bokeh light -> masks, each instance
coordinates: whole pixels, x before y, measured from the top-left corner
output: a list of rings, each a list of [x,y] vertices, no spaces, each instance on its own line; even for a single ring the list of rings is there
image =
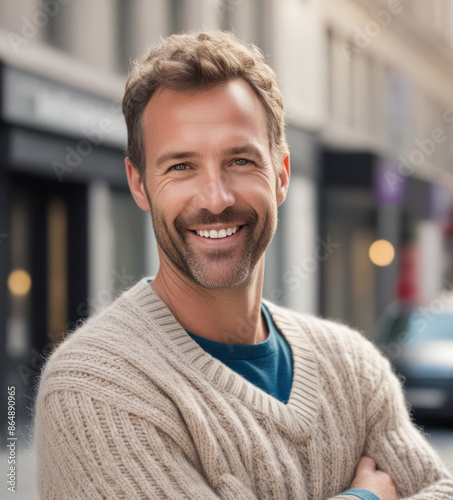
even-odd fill
[[[382,267],[388,266],[393,262],[395,254],[395,250],[393,246],[389,241],[384,239],[374,241],[370,246],[369,251],[369,257],[372,263],[377,266]]]
[[[32,281],[29,273],[22,269],[15,269],[9,274],[7,282],[9,290],[13,295],[20,296],[24,296],[28,294],[31,288]]]

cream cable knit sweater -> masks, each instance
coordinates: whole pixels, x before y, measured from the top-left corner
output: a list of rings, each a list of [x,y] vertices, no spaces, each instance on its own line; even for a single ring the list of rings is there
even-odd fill
[[[289,311],[266,302],[276,324],[290,344],[294,361],[294,379],[289,403],[285,405],[254,386],[204,351],[189,337],[144,279],[67,338],[50,357],[42,374],[35,410],[35,437],[37,450],[39,491],[42,499],[215,499],[263,499],[358,500],[352,496],[335,496],[349,487],[359,458],[365,454],[375,458],[379,467],[392,475],[402,498],[429,500],[453,500],[453,480],[424,438],[410,422],[399,383],[392,373],[389,364],[367,340],[346,326]]]

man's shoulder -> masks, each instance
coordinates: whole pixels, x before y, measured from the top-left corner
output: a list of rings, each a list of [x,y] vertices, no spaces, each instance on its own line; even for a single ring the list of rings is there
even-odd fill
[[[265,303],[275,319],[288,325],[293,324],[305,335],[311,337],[315,336],[319,337],[336,338],[343,341],[350,341],[362,343],[370,343],[364,332],[354,328],[339,319],[325,318],[313,314],[296,311],[280,305],[275,304],[265,300]]]
[[[55,353],[71,349],[76,344],[90,344],[90,340],[97,339],[95,344],[100,345],[102,340],[112,340],[123,335],[127,335],[130,330],[142,327],[140,319],[136,313],[137,309],[134,303],[133,298],[142,287],[141,281],[130,288],[124,291],[108,305],[91,313],[89,317],[83,320],[79,321],[74,329],[65,333],[64,337],[54,352]],[[106,334],[109,339],[104,339]]]
[[[365,333],[339,320],[324,318],[312,314],[299,312],[265,301],[277,325],[281,325],[284,336],[286,328],[291,328],[307,341],[316,353],[332,358],[340,358],[345,361],[349,359],[356,364],[366,362],[373,366],[386,363],[380,351]]]
[[[389,362],[371,340],[366,338],[365,334],[341,322],[322,318],[309,314],[297,312],[280,306],[276,306],[271,304],[269,308],[277,324],[283,325],[282,332],[291,345],[291,339],[296,347],[295,352],[302,353],[303,360],[312,358],[318,374],[328,378],[333,376],[340,380],[342,387],[356,387],[363,395],[364,401],[380,387],[388,387],[389,380],[393,379],[393,370]],[[292,340],[299,337],[301,342]],[[302,345],[302,349],[296,348]],[[308,350],[309,355],[305,354]]]
[[[57,387],[64,388],[101,385],[112,386],[122,383],[120,379],[139,379],[142,375],[143,365],[149,371],[161,363],[158,359],[156,337],[161,336],[159,326],[153,319],[153,315],[146,313],[153,308],[146,309],[140,301],[153,300],[147,295],[146,282],[142,281],[127,290],[104,309],[94,314],[65,336],[64,340],[58,345],[46,360],[40,379],[40,390],[51,391]]]

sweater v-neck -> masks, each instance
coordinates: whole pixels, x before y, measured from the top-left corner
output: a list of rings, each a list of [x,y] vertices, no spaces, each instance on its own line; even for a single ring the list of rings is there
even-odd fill
[[[126,292],[123,297],[129,299],[143,320],[154,322],[159,328],[152,331],[158,336],[161,331],[160,340],[186,365],[197,371],[217,389],[228,392],[238,398],[247,406],[252,407],[257,411],[270,416],[274,421],[293,432],[308,434],[316,418],[318,402],[318,382],[316,361],[310,345],[306,339],[300,325],[296,323],[285,313],[285,309],[266,300],[263,300],[269,311],[274,322],[290,346],[293,358],[294,373],[290,396],[286,405],[260,389],[205,351],[195,342],[178,322],[166,305],[149,284],[145,278]]]
[[[202,348],[216,358],[222,361],[226,360],[247,361],[259,359],[274,354],[278,347],[275,329],[269,324],[266,316],[267,312],[265,307],[262,303],[261,308],[261,312],[264,316],[268,331],[268,336],[264,341],[256,344],[228,344],[207,339],[199,336],[192,332],[186,331]]]

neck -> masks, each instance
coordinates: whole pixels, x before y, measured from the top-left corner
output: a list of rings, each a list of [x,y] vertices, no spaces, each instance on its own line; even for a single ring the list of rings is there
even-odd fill
[[[207,339],[227,344],[254,344],[262,342],[267,338],[267,327],[261,313],[261,303],[264,267],[264,255],[257,265],[252,275],[243,284],[230,288],[210,290],[200,286],[174,270],[167,272],[161,267],[152,282],[151,286],[167,306],[184,329],[194,334]]]

